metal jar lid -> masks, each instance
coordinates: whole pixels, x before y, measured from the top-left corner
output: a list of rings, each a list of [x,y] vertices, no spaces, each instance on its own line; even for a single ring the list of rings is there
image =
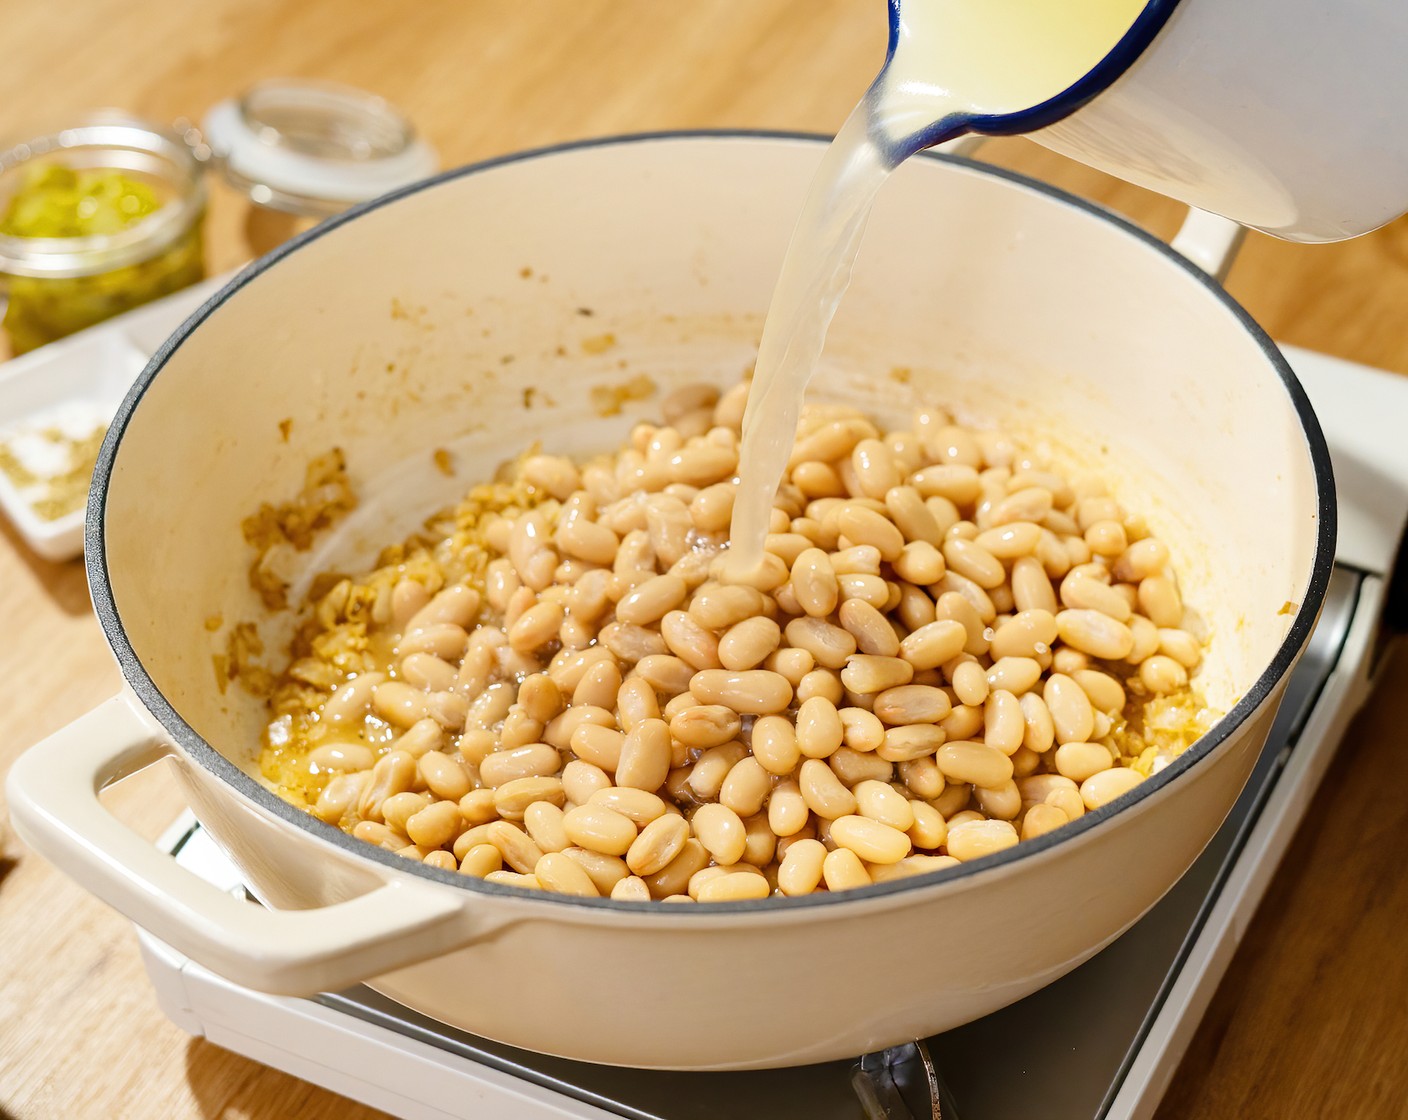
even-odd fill
[[[410,122],[384,98],[350,86],[296,79],[277,79],[256,84],[241,96],[215,104],[202,123],[203,135],[227,180],[261,207],[301,215],[325,217],[430,175],[438,166],[435,150],[416,134]]]

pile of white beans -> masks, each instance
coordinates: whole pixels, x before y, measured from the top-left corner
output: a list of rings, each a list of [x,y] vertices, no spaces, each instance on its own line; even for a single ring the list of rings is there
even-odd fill
[[[722,559],[734,498],[745,383],[726,393],[693,385],[664,400],[664,426],[638,425],[621,451],[580,467],[562,456],[535,455],[520,461],[518,483],[537,503],[511,516],[483,514],[475,530],[491,559],[482,575],[432,590],[408,568],[381,568],[367,647],[393,651],[371,670],[356,672],[306,713],[302,763],[317,785],[310,811],[361,839],[437,867],[521,887],[612,899],[711,902],[854,888],[979,858],[1058,828],[1134,788],[1145,776],[1132,765],[1146,744],[1125,730],[1148,699],[1186,695],[1202,649],[1188,629],[1166,547],[1095,482],[1073,483],[1031,459],[1002,433],[964,429],[939,408],[919,412],[911,430],[883,432],[857,410],[809,405],[774,510],[763,564],[746,583],[724,583]]]

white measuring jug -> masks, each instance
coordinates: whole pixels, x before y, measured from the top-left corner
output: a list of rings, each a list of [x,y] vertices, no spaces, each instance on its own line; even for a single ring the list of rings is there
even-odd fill
[[[990,0],[891,0],[888,59],[873,87],[871,105],[884,107],[871,128],[893,159],[961,136],[1025,133],[1048,148],[1137,184],[1281,238],[1304,242],[1335,241],[1368,232],[1408,210],[1408,145],[1402,128],[1408,117],[1408,0]]]

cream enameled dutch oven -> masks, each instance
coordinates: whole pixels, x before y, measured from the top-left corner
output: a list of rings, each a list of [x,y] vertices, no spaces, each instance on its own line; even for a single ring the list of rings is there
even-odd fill
[[[356,568],[532,441],[570,453],[606,448],[658,405],[649,399],[598,419],[590,390],[647,375],[660,391],[701,376],[731,383],[749,363],[781,254],[822,144],[814,137],[709,134],[627,137],[529,153],[457,171],[332,221],[246,270],[191,318],[151,362],[122,406],[102,451],[88,516],[87,557],[95,607],[129,686],[117,697],[27,753],[11,772],[9,794],[20,835],[89,889],[194,960],[247,987],[302,994],[365,981],[396,1000],[452,1025],[522,1047],[595,1062],[698,1069],[765,1067],[841,1058],[950,1028],[1014,1001],[1069,971],[1137,920],[1193,862],[1239,794],[1322,602],[1335,539],[1328,451],[1303,393],[1272,343],[1204,271],[1126,222],[1045,186],[951,156],[913,159],[884,190],[815,390],[897,419],[917,402],[949,402],[963,418],[994,421],[1104,475],[1172,547],[1186,602],[1198,606],[1213,643],[1198,682],[1225,717],[1187,753],[1130,794],[1052,835],[950,870],[836,895],[683,907],[546,896],[437,871],[353,840],[279,800],[254,778],[264,707],[236,685],[222,690],[217,661],[237,620],[256,620],[271,660],[291,633],[289,617],[266,614],[250,585],[240,521],[263,503],[296,494],[310,458],[341,446],[362,504],[335,532],[294,558],[300,573]],[[266,908],[238,901],[197,880],[108,815],[95,796],[100,788],[168,755],[199,820],[239,866]],[[454,452],[455,478],[432,465],[435,448]],[[611,333],[614,347],[581,344]]]

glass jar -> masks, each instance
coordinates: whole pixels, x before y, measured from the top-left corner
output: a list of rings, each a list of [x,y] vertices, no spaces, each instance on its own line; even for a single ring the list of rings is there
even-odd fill
[[[438,166],[435,151],[417,135],[410,121],[384,98],[354,87],[304,79],[272,79],[257,84],[239,96],[214,105],[202,123],[202,132],[225,179],[253,202],[245,228],[251,249],[259,254],[320,220],[431,174]]]
[[[0,286],[6,298],[4,325],[15,354],[27,351],[200,281],[204,275],[202,228],[206,199],[202,164],[185,140],[162,127],[116,111],[103,110],[0,151]]]

